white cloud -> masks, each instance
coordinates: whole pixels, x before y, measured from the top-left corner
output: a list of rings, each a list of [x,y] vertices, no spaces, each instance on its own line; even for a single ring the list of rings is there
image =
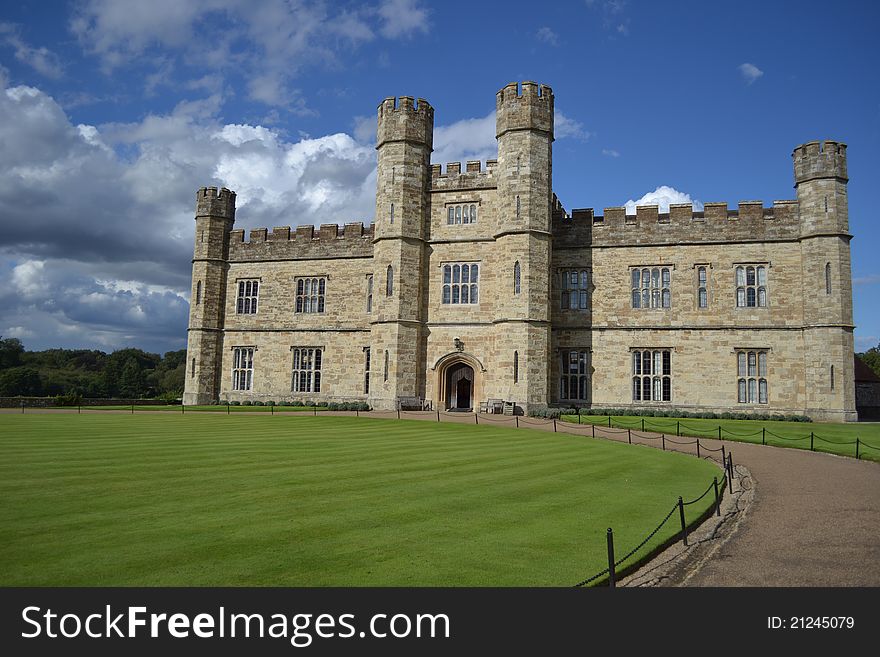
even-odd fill
[[[57,79],[63,76],[63,68],[60,58],[53,52],[45,47],[34,48],[26,43],[19,33],[18,27],[10,23],[0,23],[0,38],[4,44],[15,49],[15,59],[29,66],[42,75],[52,79]]]
[[[570,118],[558,110],[555,110],[555,124],[554,128],[555,137],[559,139],[572,138],[583,141],[589,139],[592,133],[586,130],[581,122]]]
[[[544,26],[537,30],[535,37],[539,40],[552,46],[557,46],[559,43],[559,37],[550,27]]]
[[[428,11],[416,0],[382,0],[378,12],[382,20],[381,33],[388,38],[393,38],[410,36],[417,32],[427,33],[429,28],[428,21]]]
[[[669,211],[669,205],[674,204],[693,203],[695,211],[702,211],[704,205],[698,200],[692,199],[690,195],[679,191],[666,185],[657,187],[654,191],[647,193],[637,200],[629,200],[625,204],[627,214],[636,214],[636,206],[651,205],[659,205],[659,211],[664,213]]]
[[[602,149],[602,154],[609,157],[616,158],[620,157],[620,153],[616,150],[612,149]]]
[[[447,126],[437,126],[434,131],[434,152],[431,160],[436,163],[459,162],[469,160],[478,160],[494,159],[497,155],[497,144],[495,136],[495,112],[493,111],[484,117],[460,120]]]
[[[756,66],[750,63],[744,63],[738,66],[738,69],[743,79],[747,85],[751,85],[753,83],[759,78],[764,75],[764,72]]]
[[[860,286],[872,285],[880,283],[880,274],[867,274],[869,275],[854,277],[853,280],[853,285]]]
[[[188,66],[197,66],[212,72],[214,85],[222,89],[222,83],[216,80],[233,68],[249,80],[248,91],[252,99],[272,106],[287,107],[299,114],[308,111],[295,89],[289,85],[304,66],[314,65],[338,66],[340,55],[376,38],[377,32],[390,40],[428,31],[427,11],[413,0],[386,0],[377,8],[338,5],[317,0],[204,0],[198,3],[162,0],[145,3],[140,0],[84,0],[71,21],[70,28],[88,52],[100,58],[104,70],[108,72],[136,61],[142,62],[159,49],[162,55],[156,58],[156,72],[146,75],[148,91],[168,77],[162,71],[179,60]]]

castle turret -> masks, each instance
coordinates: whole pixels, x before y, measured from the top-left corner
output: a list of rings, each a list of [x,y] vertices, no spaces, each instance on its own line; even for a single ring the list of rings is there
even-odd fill
[[[554,125],[554,97],[550,87],[527,81],[519,86],[515,83],[508,84],[496,94],[496,136],[498,144],[497,178],[498,182],[498,223],[495,233],[502,259],[496,264],[500,275],[511,277],[517,264],[521,283],[519,291],[504,302],[495,320],[506,344],[498,346],[501,353],[519,353],[519,375],[516,389],[509,394],[525,401],[527,406],[542,406],[548,403],[548,370],[550,339],[550,287],[552,184],[552,148]]]
[[[218,397],[221,373],[220,366],[225,305],[226,280],[228,267],[229,233],[234,223],[235,209],[235,193],[225,188],[203,187],[197,191],[196,224],[187,354],[187,368],[183,400],[188,405],[209,403]]]
[[[802,281],[804,296],[804,353],[806,376],[806,412],[840,420],[856,420],[854,387],[852,283],[848,222],[846,144],[833,141],[813,141],[797,147],[793,153],[794,170],[801,225]]]
[[[386,98],[378,107],[377,151],[378,155],[376,208],[374,234],[373,315],[371,322],[371,371],[370,402],[375,408],[394,408],[398,397],[424,396],[426,367],[423,346],[423,277],[425,257],[430,156],[433,142],[433,108],[424,100],[403,96],[398,99]]]

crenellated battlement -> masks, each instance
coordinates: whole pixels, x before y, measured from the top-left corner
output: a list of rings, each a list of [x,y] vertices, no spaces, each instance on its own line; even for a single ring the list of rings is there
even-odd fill
[[[409,96],[387,97],[378,105],[377,149],[387,142],[412,142],[426,145],[431,149],[433,141],[433,131],[434,109],[426,100],[421,98],[417,100]]]
[[[836,178],[846,182],[848,178],[847,173],[846,144],[841,142],[826,140],[824,141],[812,141],[796,147],[792,153],[796,185],[810,180],[822,178]]]
[[[368,257],[372,256],[372,243],[374,232],[374,224],[364,226],[363,222],[351,222],[342,226],[335,224],[323,224],[317,228],[312,225],[301,225],[292,230],[290,226],[274,227],[271,232],[266,228],[251,229],[246,242],[244,229],[231,230],[229,234],[229,261],[249,260],[322,259],[327,258]]]
[[[196,218],[205,216],[225,218],[234,220],[235,214],[235,205],[236,193],[224,187],[219,189],[215,187],[202,187],[197,192],[197,197]]]
[[[493,188],[497,186],[495,176],[497,164],[497,159],[486,160],[485,169],[480,160],[468,161],[463,172],[461,162],[454,162],[446,163],[444,172],[440,164],[430,164],[431,189],[444,191],[483,188]]]
[[[496,137],[500,137],[507,132],[518,130],[533,130],[547,132],[552,138],[554,123],[554,97],[551,87],[530,81],[526,81],[519,85],[514,82],[507,85],[496,93]]]
[[[603,215],[595,215],[592,208],[572,210],[571,216],[554,211],[553,229],[555,244],[559,246],[619,246],[649,244],[675,244],[719,241],[767,241],[797,239],[800,234],[799,203],[795,200],[778,200],[770,207],[764,207],[762,201],[741,201],[736,209],[729,209],[727,203],[705,203],[703,211],[694,211],[692,204],[670,204],[669,212],[661,213],[657,205],[636,206],[636,214],[628,214],[625,206],[605,208]]]

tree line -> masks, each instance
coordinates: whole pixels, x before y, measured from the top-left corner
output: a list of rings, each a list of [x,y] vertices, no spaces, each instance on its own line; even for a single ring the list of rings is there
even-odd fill
[[[863,353],[856,354],[859,358],[879,376],[880,376],[880,344],[877,346],[869,349]]]
[[[161,356],[134,348],[119,349],[109,354],[98,350],[74,349],[51,349],[29,352],[18,338],[0,338],[0,396],[58,396],[96,398],[124,398],[128,399],[153,398],[177,399],[182,395],[184,385],[186,350],[170,351]]]

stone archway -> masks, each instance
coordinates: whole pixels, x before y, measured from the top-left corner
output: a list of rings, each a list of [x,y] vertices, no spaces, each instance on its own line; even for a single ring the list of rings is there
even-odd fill
[[[434,391],[433,398],[434,407],[438,409],[464,411],[477,409],[483,400],[483,389],[484,385],[483,376],[486,370],[478,359],[466,352],[457,351],[441,356],[432,368],[434,375],[432,387]]]
[[[474,369],[466,363],[460,361],[446,369],[445,382],[447,410],[468,412],[473,410],[474,382],[475,376]]]

